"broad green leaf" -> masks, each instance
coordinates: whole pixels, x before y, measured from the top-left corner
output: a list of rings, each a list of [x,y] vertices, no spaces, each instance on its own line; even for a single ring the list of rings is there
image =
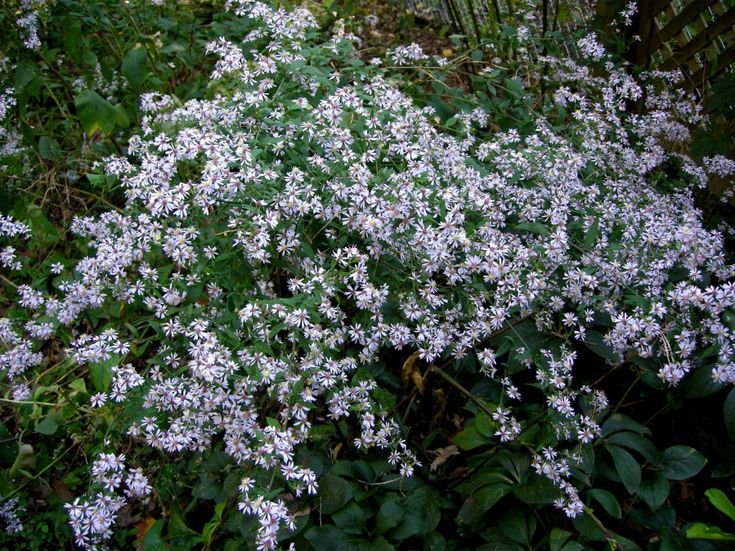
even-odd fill
[[[16,67],[15,82],[15,92],[18,96],[25,90],[26,86],[34,80],[35,74],[32,67],[23,63],[18,63]]]
[[[591,330],[586,333],[584,340],[584,344],[593,352],[610,363],[615,364],[620,363],[620,357],[604,340],[603,334],[595,330]]]
[[[708,499],[719,511],[728,516],[731,520],[735,521],[735,505],[730,500],[724,492],[715,488],[713,488],[706,491],[705,494]]]
[[[365,508],[361,507],[353,501],[352,501],[336,512],[332,514],[332,520],[344,533],[357,535],[365,533],[366,529],[366,521],[373,515]]]
[[[406,512],[406,509],[397,496],[391,496],[382,503],[377,513],[375,523],[374,534],[381,534],[394,527],[402,520]]]
[[[114,375],[113,368],[117,363],[119,358],[115,357],[99,363],[89,363],[89,375],[93,388],[98,392],[103,392],[107,391],[111,384]]]
[[[707,461],[703,455],[693,448],[686,446],[681,445],[668,448],[664,451],[662,463],[666,477],[671,480],[684,480],[696,475],[703,468]]]
[[[599,220],[596,218],[593,223],[590,227],[586,232],[582,244],[583,248],[588,248],[594,245],[597,240],[598,235],[599,231]]]
[[[370,545],[367,541],[345,533],[334,525],[314,526],[304,534],[305,539],[311,544],[315,551],[370,551]]]
[[[601,489],[591,489],[588,493],[594,500],[598,502],[609,515],[617,519],[622,519],[622,511],[619,503],[616,497],[611,492]]]
[[[540,223],[536,222],[531,222],[525,223],[516,224],[513,229],[517,230],[524,231],[541,235],[547,235],[550,233],[548,227]]]
[[[669,482],[665,475],[660,471],[654,471],[653,473],[643,476],[639,487],[636,493],[648,506],[653,512],[663,505],[669,494]]]
[[[515,542],[523,545],[525,550],[531,543],[536,530],[536,519],[532,512],[527,515],[525,510],[519,507],[514,507],[507,510],[499,515],[498,522],[501,531],[507,538]]]
[[[475,428],[474,423],[468,423],[463,430],[454,437],[454,443],[463,450],[470,450],[490,443],[493,441],[482,434]]]
[[[613,434],[606,438],[607,442],[621,446],[631,450],[634,450],[641,454],[644,459],[650,463],[658,463],[660,459],[660,455],[654,444],[649,440],[643,436],[637,433],[629,431],[620,431]]]
[[[321,512],[325,514],[331,514],[342,508],[353,496],[352,488],[350,483],[342,478],[331,474],[327,474],[319,480],[319,491]]]
[[[142,546],[143,551],[169,551],[170,547],[165,542],[162,534],[165,521],[162,519],[158,519],[147,531],[143,539]]]
[[[125,57],[122,64],[122,73],[129,82],[131,90],[135,92],[139,91],[142,87],[144,82],[147,70],[147,50],[139,47],[129,50]]]
[[[56,160],[60,158],[62,153],[59,143],[54,139],[47,136],[42,136],[39,140],[38,148],[39,154],[44,160]]]
[[[40,433],[46,435],[51,435],[55,433],[59,426],[55,416],[50,411],[44,418],[43,420],[38,423],[35,430]]]
[[[92,90],[84,90],[77,95],[75,99],[75,107],[83,129],[87,135],[93,135],[99,131],[108,134],[114,129],[116,120],[120,115],[113,105]]]
[[[497,483],[484,486],[467,498],[457,514],[457,523],[463,525],[472,526],[479,522],[487,511],[491,509],[498,501],[511,491],[512,486],[507,483]]]
[[[634,494],[638,489],[641,482],[641,470],[640,466],[632,455],[622,447],[614,445],[609,445],[605,447],[612,457],[615,468],[621,480],[629,493]]]
[[[627,430],[643,435],[650,435],[651,433],[649,429],[643,425],[635,421],[629,417],[622,414],[611,414],[601,427],[604,436],[608,436],[616,432]]]
[[[402,519],[388,535],[389,538],[401,540],[426,534],[435,530],[441,517],[440,507],[441,497],[436,490],[428,486],[421,486],[409,494],[404,501],[406,512]]]
[[[65,52],[75,63],[80,63],[82,59],[81,50],[82,43],[81,38],[81,21],[79,17],[69,14],[64,17],[62,25],[63,29],[63,36],[62,40]]]
[[[526,483],[520,484],[514,484],[512,490],[514,496],[523,503],[537,505],[551,504],[556,499],[560,496],[560,490],[554,483],[547,478],[532,473]]]
[[[696,523],[689,527],[686,533],[687,538],[692,539],[703,539],[717,541],[731,541],[735,542],[735,534],[726,533],[716,526],[712,526],[701,523]]]
[[[698,398],[710,395],[716,393],[724,387],[725,383],[715,381],[712,376],[712,370],[710,366],[700,366],[683,381],[681,387],[684,397],[689,398]]]

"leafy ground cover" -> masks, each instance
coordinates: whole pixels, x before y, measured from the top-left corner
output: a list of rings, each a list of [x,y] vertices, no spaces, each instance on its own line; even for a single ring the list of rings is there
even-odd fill
[[[3,38],[0,148],[4,181],[0,234],[2,241],[0,515],[5,523],[4,544],[33,548],[257,549],[728,549],[735,430],[734,295],[728,210],[707,192],[713,178],[728,187],[735,163],[697,141],[709,123],[700,104],[671,87],[678,75],[638,71],[623,64],[590,27],[573,36],[541,32],[537,7],[529,3],[517,25],[499,25],[487,40],[472,46],[446,29],[423,45],[375,43],[398,28],[364,5],[278,6],[255,2],[3,2],[3,22],[15,30]]]

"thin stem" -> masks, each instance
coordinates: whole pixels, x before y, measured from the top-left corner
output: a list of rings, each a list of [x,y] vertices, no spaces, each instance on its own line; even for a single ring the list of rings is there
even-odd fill
[[[478,398],[448,374],[436,365],[432,364],[430,370],[438,374],[474,403],[485,413],[491,417],[495,412],[490,409]]]

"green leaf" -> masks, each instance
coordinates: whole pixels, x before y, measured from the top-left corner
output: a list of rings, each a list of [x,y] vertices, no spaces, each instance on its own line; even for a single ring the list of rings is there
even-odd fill
[[[641,470],[640,466],[632,455],[628,451],[621,447],[614,445],[609,445],[605,447],[612,457],[615,468],[628,492],[632,494],[638,490],[641,482]]]
[[[680,445],[670,447],[664,451],[662,463],[666,477],[671,480],[684,480],[696,475],[703,468],[707,461],[705,457],[695,449],[687,446]]]
[[[686,537],[690,539],[704,539],[718,541],[735,541],[735,535],[722,531],[719,527],[707,525],[703,523],[696,523],[689,527],[686,533]]]
[[[606,438],[607,442],[621,446],[639,452],[646,461],[652,463],[658,463],[660,459],[660,455],[654,444],[649,440],[643,436],[637,433],[629,431],[621,431],[613,434]]]
[[[574,551],[581,550],[584,546],[574,541],[568,541],[571,537],[573,533],[557,528],[552,528],[549,538],[549,551]]]
[[[337,476],[331,474],[327,474],[319,480],[319,491],[321,510],[323,514],[331,514],[342,508],[353,496],[351,484],[347,481]]]
[[[442,535],[435,531],[428,534],[424,537],[423,543],[423,547],[424,551],[446,551],[446,540]]]
[[[682,383],[681,388],[684,397],[689,398],[698,398],[710,395],[716,393],[725,386],[725,382],[716,382],[712,376],[712,370],[710,366],[701,366],[688,376]]]
[[[470,450],[490,443],[493,441],[482,434],[475,428],[474,423],[468,423],[463,430],[454,437],[453,442],[463,450]]]
[[[74,62],[78,64],[82,61],[81,48],[82,43],[81,38],[81,21],[79,17],[70,14],[65,16],[62,23],[63,35],[62,41],[64,46],[64,51]]]
[[[665,475],[660,471],[656,471],[643,477],[640,485],[636,493],[648,506],[652,511],[656,511],[666,500],[669,494],[669,482]]]
[[[404,501],[405,514],[401,520],[389,534],[389,538],[401,540],[426,534],[435,530],[441,518],[440,505],[442,499],[436,490],[428,486],[421,486],[409,494]]]
[[[108,360],[98,363],[89,363],[89,375],[92,385],[97,392],[103,392],[107,391],[111,384],[113,377],[113,366],[117,364],[118,360],[116,356]]]
[[[490,509],[511,490],[512,486],[507,483],[496,483],[483,486],[466,499],[457,515],[457,523],[461,525],[474,526],[480,521],[486,512]]]
[[[554,483],[547,478],[532,473],[527,482],[522,484],[514,484],[512,490],[514,496],[523,503],[535,505],[547,505],[551,503],[560,496],[560,490]]]
[[[167,551],[170,549],[163,538],[162,533],[165,521],[162,519],[158,519],[147,531],[143,539],[142,547],[143,551]]]
[[[705,494],[714,507],[715,506],[720,511],[734,521],[735,521],[735,505],[730,500],[725,493],[718,489],[714,488],[706,490]]]
[[[35,430],[39,433],[46,435],[50,435],[54,434],[57,430],[59,426],[58,422],[56,420],[56,416],[49,412],[44,418],[43,420],[38,423]]]
[[[513,229],[517,230],[524,231],[541,235],[549,235],[549,231],[548,227],[540,223],[536,222],[532,222],[528,223],[524,223],[516,224]]]
[[[622,414],[612,414],[603,424],[601,428],[604,436],[608,436],[616,432],[624,430],[635,432],[642,435],[650,435],[651,433],[649,429],[643,425],[635,421],[629,417]]]
[[[139,91],[142,87],[144,82],[147,70],[147,51],[143,48],[134,48],[127,53],[122,64],[122,73],[129,82],[131,90],[135,92]]]
[[[586,333],[584,343],[587,348],[610,363],[615,364],[620,363],[620,357],[604,340],[603,334],[595,330],[591,330]]]
[[[18,63],[16,67],[15,82],[15,89],[16,95],[20,95],[25,89],[35,78],[35,74],[32,67],[23,63]]]
[[[382,503],[376,516],[374,533],[379,535],[396,526],[404,517],[406,510],[400,499],[396,496],[391,496]]]
[[[71,389],[77,391],[77,392],[86,394],[87,392],[86,385],[83,379],[74,379],[69,385]]]
[[[728,434],[731,439],[735,440],[735,386],[729,392],[724,402],[723,407],[724,422]]]
[[[33,447],[29,444],[25,443],[18,443],[18,452],[13,464],[8,472],[8,474],[11,479],[22,473],[35,468],[37,461]]]
[[[92,135],[99,131],[108,134],[114,129],[116,118],[120,117],[114,106],[95,92],[91,90],[84,90],[77,95],[75,99],[75,107],[83,129],[87,135]]]
[[[586,249],[593,246],[597,240],[598,235],[599,231],[599,220],[596,218],[593,223],[587,231],[581,245]]]
[[[617,519],[622,519],[622,511],[619,503],[615,496],[611,492],[601,489],[591,489],[588,493],[594,500],[598,502],[609,515]]]
[[[344,533],[357,535],[365,533],[366,529],[366,520],[372,516],[369,511],[359,506],[354,501],[349,503],[331,516],[333,521]]]
[[[42,136],[39,140],[38,148],[39,154],[44,160],[56,160],[60,158],[62,153],[59,143],[54,139],[47,136]]]
[[[334,525],[314,526],[304,534],[305,539],[311,544],[316,551],[370,551],[370,544],[366,541],[345,533]]]
[[[527,515],[521,507],[514,507],[507,510],[500,515],[498,519],[499,526],[504,536],[516,543],[522,544],[524,548],[528,548],[530,545],[536,530],[536,519],[533,514]]]

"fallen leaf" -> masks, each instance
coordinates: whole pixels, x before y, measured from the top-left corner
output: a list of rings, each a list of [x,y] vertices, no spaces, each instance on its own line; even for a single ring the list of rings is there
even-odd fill
[[[432,462],[430,466],[430,470],[434,471],[443,464],[452,456],[461,454],[458,450],[457,446],[451,445],[446,447],[437,449],[438,450],[432,450],[432,452],[437,454],[435,458]]]

